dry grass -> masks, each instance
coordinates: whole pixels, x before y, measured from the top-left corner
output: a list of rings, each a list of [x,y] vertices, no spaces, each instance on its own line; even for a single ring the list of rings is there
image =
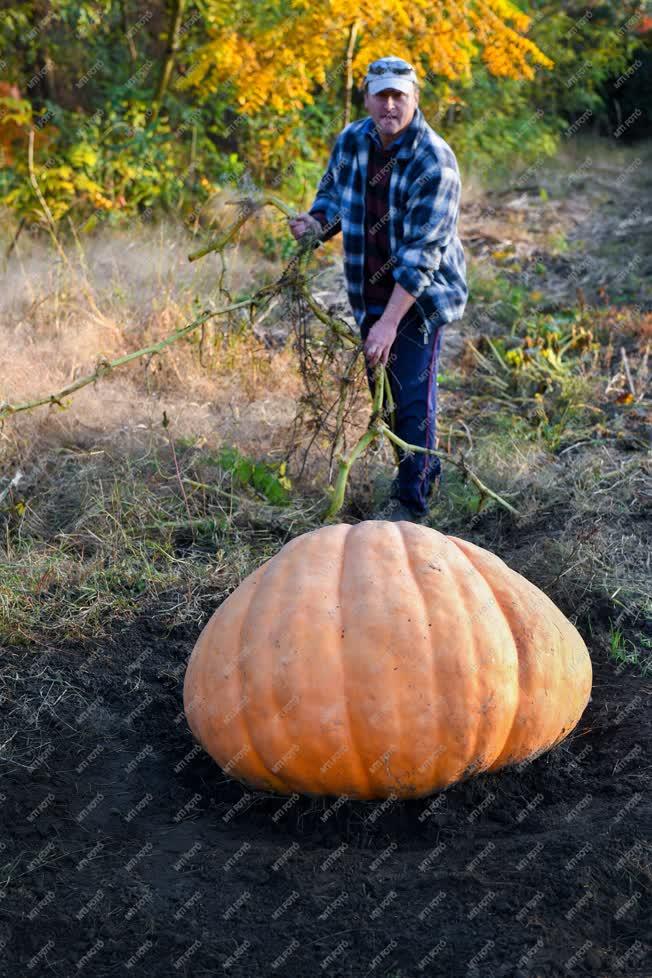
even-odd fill
[[[198,628],[210,609],[250,571],[292,536],[318,526],[321,496],[328,470],[324,445],[317,444],[288,506],[273,505],[250,486],[240,485],[216,458],[220,445],[233,444],[251,458],[277,461],[285,457],[302,387],[292,344],[273,346],[254,336],[243,317],[208,327],[200,351],[198,335],[173,346],[149,362],[139,360],[78,393],[66,408],[44,408],[11,418],[0,430],[0,640],[12,645],[59,644],[100,638],[146,615],[161,629]],[[647,521],[652,490],[645,440],[650,414],[644,397],[651,316],[631,307],[587,308],[579,319],[592,330],[594,346],[569,352],[569,361],[537,399],[534,379],[511,365],[483,369],[462,342],[468,337],[491,363],[491,352],[468,327],[454,341],[441,376],[440,447],[464,451],[482,479],[520,509],[519,521],[489,505],[478,512],[478,493],[449,466],[430,524],[490,548],[549,594],[588,637],[596,629],[618,661],[643,665],[649,658],[650,541]],[[106,231],[69,250],[70,268],[55,258],[49,244],[21,238],[8,266],[0,307],[0,345],[10,353],[3,366],[0,399],[14,402],[55,391],[94,368],[99,356],[111,358],[156,341],[195,318],[199,310],[244,297],[279,275],[282,265],[261,259],[253,230],[228,255],[229,271],[219,292],[220,262],[215,255],[189,265],[187,256],[197,245],[183,228],[145,226],[127,231]],[[482,254],[469,318],[474,327],[512,351],[546,329],[535,299]],[[392,452],[382,442],[357,465],[343,519],[363,518],[390,478]],[[347,430],[349,445],[366,423],[369,401],[361,375],[357,405]],[[332,289],[340,265],[332,249],[320,262],[320,288]],[[639,400],[629,405],[620,347],[624,345]],[[540,247],[547,211],[544,206],[522,253]],[[514,223],[492,213],[490,233],[514,235]],[[483,212],[481,187],[466,196],[470,214]],[[277,335],[289,330],[282,304],[272,318]]]
[[[19,484],[20,498],[4,511],[4,540],[0,560],[0,642],[28,645],[45,641],[49,646],[106,636],[145,614],[162,632],[181,625],[196,626],[205,618],[210,604],[221,599],[293,534],[317,527],[317,508],[298,498],[283,506],[271,506],[251,487],[240,484],[212,453],[192,444],[165,445],[153,434],[146,445],[141,442],[136,453],[130,445],[108,441],[87,450],[61,448],[40,460]]]
[[[291,507],[275,507],[270,519],[265,500],[250,487],[233,485],[231,474],[214,461],[220,445],[235,444],[243,454],[272,460],[283,457],[301,383],[291,348],[272,350],[252,332],[244,318],[208,324],[203,340],[199,333],[149,360],[140,360],[79,391],[64,407],[46,407],[12,417],[0,428],[0,518],[2,525],[0,605],[0,641],[13,644],[56,643],[99,637],[146,612],[165,627],[200,621],[208,601],[229,592],[298,522],[312,519]],[[10,352],[3,365],[0,400],[15,403],[51,393],[93,370],[99,358],[111,359],[159,340],[196,317],[198,308],[227,304],[227,295],[218,289],[220,265],[215,255],[191,265],[186,256],[196,245],[183,230],[144,226],[136,233],[106,231],[84,243],[83,254],[71,246],[69,267],[55,259],[49,243],[21,238],[11,259],[0,304],[0,348]],[[228,274],[222,284],[234,299],[253,291],[249,268],[256,263],[259,286],[278,276],[281,266],[242,255],[247,245],[241,242],[229,252]],[[184,482],[185,478],[207,486],[206,491]]]
[[[92,370],[101,356],[110,359],[159,340],[194,318],[198,308],[220,307],[228,301],[218,290],[219,267],[215,255],[191,265],[186,256],[193,248],[192,239],[181,231],[171,232],[161,228],[142,228],[137,236],[125,232],[106,232],[88,243],[82,264],[77,257],[68,269],[54,259],[47,243],[21,239],[8,267],[0,305],[0,347],[10,353],[3,365],[0,400],[16,402],[56,391]],[[142,360],[119,370],[97,387],[80,390],[66,411],[43,409],[12,421],[11,437],[25,445],[48,444],[81,438],[82,443],[118,430],[135,435],[139,430],[156,428],[166,410],[176,436],[202,436],[217,443],[235,438],[248,450],[262,452],[276,445],[275,437],[291,419],[298,383],[291,351],[272,352],[246,328],[245,321],[214,320],[206,329],[201,365],[198,353],[200,334],[176,344],[148,362]],[[229,256],[228,290],[236,297],[251,290],[250,261],[242,258],[238,247]],[[268,262],[256,260],[262,285],[278,270]],[[88,289],[100,316],[87,299]]]

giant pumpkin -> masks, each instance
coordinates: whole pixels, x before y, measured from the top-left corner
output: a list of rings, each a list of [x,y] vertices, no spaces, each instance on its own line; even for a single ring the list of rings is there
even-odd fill
[[[241,583],[217,609],[201,633],[189,661],[184,684],[184,706],[192,733],[225,772],[252,787],[285,794],[345,795],[351,798],[421,797],[477,772],[491,771],[529,759],[561,742],[576,725],[589,699],[593,674],[589,654],[578,631],[543,592],[490,552],[466,541],[411,522],[370,521],[326,526],[293,539]]]

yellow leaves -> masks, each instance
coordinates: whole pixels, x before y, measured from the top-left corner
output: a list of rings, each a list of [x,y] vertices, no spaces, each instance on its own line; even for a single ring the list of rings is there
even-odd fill
[[[0,94],[0,127],[4,127],[11,123],[17,126],[23,126],[30,125],[32,121],[33,112],[31,104],[28,100]]]
[[[193,61],[185,78],[178,81],[178,89],[201,89],[204,96],[227,83],[233,87],[233,105],[242,115],[283,115],[284,126],[291,125],[291,118],[314,101],[316,87],[325,87],[334,99],[341,97],[346,74],[344,58],[353,23],[358,25],[352,63],[353,84],[360,87],[369,61],[392,53],[417,65],[422,82],[429,76],[452,81],[471,79],[473,57],[480,53],[489,71],[498,77],[533,78],[535,65],[551,68],[554,63],[524,34],[532,20],[510,0],[459,0],[447,5],[432,4],[432,0],[361,0],[353,5],[350,0],[290,0],[281,19],[280,8],[253,7],[246,20],[237,19],[232,5],[212,0],[209,39],[193,53]],[[282,141],[274,134],[262,147],[263,159]]]
[[[87,143],[83,143],[72,147],[68,152],[68,158],[73,167],[77,169],[85,166],[92,169],[95,165],[98,159],[99,154],[96,148]]]
[[[75,189],[75,184],[73,178],[73,170],[65,164],[58,167],[52,167],[41,171],[38,175],[39,186],[47,197],[48,193],[54,196],[73,196]]]
[[[524,14],[521,10],[508,0],[486,0],[481,6],[491,9],[492,13],[497,17],[504,21],[512,21],[515,29],[520,32],[524,32],[528,29],[531,19],[528,15]]]
[[[101,187],[94,181],[81,172],[76,174],[75,185],[78,190],[94,193],[97,193],[101,192]]]
[[[560,356],[552,347],[545,347],[540,350],[540,355],[550,363],[555,369],[560,369],[562,365]]]
[[[211,41],[193,53],[195,59],[185,77],[179,78],[175,81],[175,86],[180,91],[193,88],[214,91],[216,87],[215,83],[210,84],[211,68],[218,62],[220,47],[219,41]]]
[[[292,483],[290,479],[286,474],[287,466],[286,460],[279,464],[278,473],[278,481],[281,486],[289,492],[292,488]]]
[[[524,359],[522,351],[519,348],[509,350],[504,354],[504,358],[508,365],[517,370],[522,367],[524,363]]]
[[[113,202],[108,198],[99,192],[92,192],[90,196],[94,207],[97,209],[109,211],[113,209]]]
[[[475,29],[484,42],[482,57],[490,72],[499,77],[509,77],[517,80],[522,78],[533,79],[534,71],[528,60],[528,55],[533,62],[547,68],[552,68],[555,64],[529,39],[521,36],[520,31],[525,31],[531,20],[507,0],[482,0],[481,5],[484,18],[473,12],[471,15]],[[514,28],[508,25],[507,20],[514,21]]]

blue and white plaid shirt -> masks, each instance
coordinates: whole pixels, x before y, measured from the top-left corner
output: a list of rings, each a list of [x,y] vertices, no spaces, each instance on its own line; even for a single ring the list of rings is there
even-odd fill
[[[402,135],[390,179],[388,217],[393,279],[415,298],[429,332],[434,324],[458,319],[463,315],[468,295],[464,252],[457,231],[461,184],[456,158],[451,148],[428,124],[417,105],[412,121]],[[310,211],[323,211],[334,234],[340,228],[343,235],[344,267],[348,297],[358,328],[364,319],[366,311],[364,294],[365,184],[369,151],[369,134],[374,128],[373,119],[369,116],[346,126],[338,136],[331,152],[327,170],[321,179]]]

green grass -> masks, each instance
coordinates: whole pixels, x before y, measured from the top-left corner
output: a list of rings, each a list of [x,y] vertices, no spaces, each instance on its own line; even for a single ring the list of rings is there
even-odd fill
[[[639,631],[636,637],[636,641],[631,640],[620,627],[612,624],[608,634],[608,644],[610,657],[621,667],[633,667],[644,676],[652,675],[652,639]],[[652,612],[652,607],[647,610]]]
[[[476,262],[469,262],[468,275],[469,292],[474,306],[484,307],[495,323],[506,328],[510,328],[537,305],[530,297],[529,290],[517,282],[513,281],[493,266]]]
[[[203,621],[208,609],[279,548],[279,529],[285,521],[312,528],[309,517],[295,511],[305,500],[294,501],[276,463],[254,463],[232,449],[219,460],[189,445],[175,444],[180,480],[171,451],[165,448],[137,459],[107,452],[60,454],[48,461],[45,477],[36,485],[25,485],[19,498],[5,499],[0,511],[3,530],[0,551],[0,643],[22,645],[45,641],[57,643],[101,637],[141,616],[153,617],[163,629]],[[260,527],[261,514],[270,528]]]

